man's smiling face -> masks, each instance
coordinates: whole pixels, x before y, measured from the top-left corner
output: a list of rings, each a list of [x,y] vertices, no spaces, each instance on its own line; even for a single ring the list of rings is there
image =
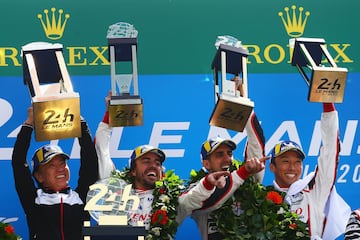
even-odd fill
[[[291,184],[300,179],[302,172],[303,165],[303,161],[302,159],[296,151],[288,151],[284,153],[275,158],[274,162],[270,164],[270,170],[274,173],[275,177],[275,180],[278,185],[283,188],[288,188]]]
[[[140,189],[145,190],[154,189],[156,181],[160,180],[162,171],[162,163],[160,157],[156,154],[152,152],[149,152],[135,160],[135,167],[132,169],[131,174],[135,178],[134,183],[136,189]]]

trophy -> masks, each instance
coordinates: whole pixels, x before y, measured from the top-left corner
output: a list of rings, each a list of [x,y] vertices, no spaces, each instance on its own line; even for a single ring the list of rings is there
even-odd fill
[[[33,107],[35,138],[38,141],[42,141],[58,139],[80,137],[81,133],[80,106],[79,94],[73,91],[72,85],[62,53],[63,46],[57,43],[53,44],[44,42],[32,42],[22,47],[23,65],[23,72],[24,82],[28,87],[31,96]]]
[[[293,46],[292,66],[296,66],[309,87],[308,97],[308,101],[313,102],[334,102],[341,103],[343,99],[348,69],[338,67],[325,46],[325,40],[317,38],[296,38],[290,40],[290,46]]]
[[[112,94],[109,105],[109,127],[132,126],[143,125],[143,100],[139,97],[138,84],[137,61],[137,30],[129,23],[120,22],[109,26],[107,34],[108,45],[111,70],[111,86]],[[130,94],[131,83],[133,83],[133,95]],[[117,73],[116,68],[121,68],[122,74]]]
[[[144,223],[140,221],[136,223],[136,226],[128,225],[128,218],[131,213],[139,208],[140,200],[132,188],[132,184],[129,184],[123,180],[111,177],[109,178],[103,179],[90,186],[89,189],[86,200],[86,204],[84,210],[89,212],[90,216],[97,222],[96,226],[89,221],[84,221],[83,232],[84,240],[89,240],[93,237],[98,240],[103,239],[110,239],[143,240],[147,234],[145,228]]]
[[[247,83],[247,62],[248,51],[242,47],[241,42],[230,36],[219,36],[215,44],[217,51],[212,63],[212,68],[214,71],[214,82],[215,106],[210,119],[210,125],[212,125],[241,132],[243,131],[250,115],[254,107],[254,103],[248,98]],[[219,81],[219,72],[221,72],[221,81]],[[232,77],[228,79],[230,74]]]

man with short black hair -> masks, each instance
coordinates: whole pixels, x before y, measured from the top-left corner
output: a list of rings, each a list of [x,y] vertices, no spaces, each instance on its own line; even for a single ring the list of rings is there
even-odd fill
[[[261,182],[264,176],[265,162],[269,158],[264,156],[264,152],[265,140],[262,129],[253,111],[246,125],[246,130],[248,138],[245,151],[245,160],[242,166],[235,170],[231,170],[233,166],[233,152],[238,145],[230,139],[225,139],[218,137],[211,138],[207,140],[202,144],[200,153],[203,167],[198,173],[202,178],[190,183],[187,190],[179,198],[179,207],[177,221],[181,224],[184,219],[190,215],[195,220],[203,240],[218,240],[226,238],[218,227],[212,215],[216,210],[220,209],[223,205],[244,182],[248,177],[254,174],[258,182]],[[239,204],[234,201],[233,208],[233,212],[237,214],[241,212]]]
[[[305,155],[300,145],[292,141],[282,141],[276,144],[271,153],[272,157],[270,165],[270,169],[274,174],[275,178],[273,184],[276,189],[286,193],[285,201],[290,205],[292,211],[298,214],[303,222],[307,223],[311,239],[334,239],[344,232],[347,219],[350,213],[348,206],[336,192],[334,186],[336,179],[338,160],[340,150],[338,114],[333,103],[323,103],[323,112],[321,118],[321,137],[323,145],[320,150],[316,170],[308,175],[301,179],[303,164]]]

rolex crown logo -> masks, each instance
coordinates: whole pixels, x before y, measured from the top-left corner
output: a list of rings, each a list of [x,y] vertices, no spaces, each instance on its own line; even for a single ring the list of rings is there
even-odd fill
[[[299,37],[303,35],[306,23],[310,14],[309,10],[304,13],[304,9],[303,7],[299,7],[298,12],[298,17],[297,14],[296,7],[295,5],[291,6],[292,12],[291,14],[289,11],[289,7],[284,7],[285,13],[285,17],[283,12],[279,12],[278,14],[280,17],[286,30],[287,34],[291,37]]]
[[[61,9],[58,10],[58,14],[56,14],[56,8],[51,8],[51,16],[49,16],[49,11],[48,9],[44,9],[44,15],[45,21],[43,18],[43,14],[38,14],[37,18],[38,17],[41,23],[47,38],[54,40],[60,39],[62,36],[68,19],[70,18],[70,14],[67,14],[63,15],[63,10]]]

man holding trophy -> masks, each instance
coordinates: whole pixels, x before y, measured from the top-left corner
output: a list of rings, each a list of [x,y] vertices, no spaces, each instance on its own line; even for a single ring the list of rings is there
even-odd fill
[[[347,69],[337,67],[335,62],[327,50],[323,39],[301,38],[289,40],[294,48],[292,60],[292,65],[297,67],[303,78],[309,86],[308,101],[322,103],[323,111],[321,115],[321,136],[322,144],[315,171],[300,179],[302,174],[303,162],[305,158],[305,154],[299,144],[289,140],[280,142],[276,144],[271,153],[272,157],[270,165],[270,169],[274,174],[275,178],[273,184],[279,191],[286,192],[285,200],[290,206],[292,211],[298,214],[303,222],[307,223],[309,232],[311,239],[335,239],[340,235],[344,233],[347,221],[350,215],[350,208],[346,202],[337,194],[335,186],[340,151],[339,128],[339,124],[338,113],[334,104],[336,102],[342,102],[347,74]],[[324,82],[326,82],[329,87],[324,87]],[[330,66],[324,66],[326,62]],[[310,75],[308,72],[309,68],[311,71]]]
[[[249,140],[246,149],[246,159],[243,165],[238,170],[235,166],[232,152],[236,149],[236,144],[231,139],[213,138],[208,140],[203,143],[201,148],[201,152],[203,167],[196,175],[200,177],[203,176],[202,178],[191,181],[186,192],[179,197],[179,207],[177,220],[181,223],[189,214],[196,222],[201,235],[202,239],[224,239],[225,237],[218,228],[216,222],[212,217],[212,213],[221,208],[226,201],[233,196],[234,192],[243,184],[245,180],[253,174],[255,174],[257,181],[261,182],[264,174],[265,162],[268,158],[263,156],[263,147],[261,139],[256,137],[258,132],[255,132],[249,129],[255,130],[254,123],[257,120],[254,115],[249,120],[247,126]],[[234,203],[234,213],[241,211],[238,205]]]
[[[67,161],[69,157],[59,146],[50,144],[44,145],[35,152],[32,158],[32,172],[27,161],[27,154],[30,144],[34,123],[32,106],[28,110],[28,117],[22,126],[16,140],[12,156],[12,163],[16,189],[23,208],[26,214],[30,240],[47,240],[51,239],[72,240],[77,240],[81,239],[83,222],[89,218],[88,212],[84,211],[84,206],[89,186],[93,184],[98,178],[98,166],[97,157],[88,125],[83,119],[81,122],[81,128],[82,136],[78,138],[80,146],[80,158],[81,164],[79,173],[78,186],[73,189],[68,185],[70,177],[70,170]],[[35,179],[37,186],[35,184],[33,178]]]
[[[175,237],[177,226],[175,219],[178,202],[178,196],[182,182],[172,171],[164,172],[163,163],[166,158],[165,154],[161,149],[145,144],[136,147],[131,154],[128,165],[121,170],[116,169],[110,155],[110,141],[113,127],[139,126],[143,124],[143,102],[139,95],[138,86],[137,57],[137,38],[138,32],[133,25],[125,22],[119,22],[109,26],[107,34],[111,79],[111,90],[106,98],[106,111],[103,119],[98,126],[95,137],[95,144],[99,162],[99,172],[100,180],[98,186],[109,185],[113,182],[119,182],[120,187],[116,186],[115,204],[97,214],[93,206],[86,207],[100,227],[107,225],[116,225],[114,229],[130,229],[141,240],[146,234],[146,239],[171,239]],[[127,239],[134,239],[123,231],[114,230],[117,237],[123,236]],[[115,69],[122,66],[121,62],[128,62],[132,65],[131,69],[123,68],[119,72]],[[128,198],[132,199],[128,205]],[[123,185],[126,190],[122,191]]]
[[[16,190],[27,218],[30,240],[47,240],[51,239],[72,240],[78,240],[82,238],[82,229],[84,221],[89,219],[89,214],[84,209],[89,188],[98,178],[98,168],[97,155],[87,123],[80,115],[79,94],[74,91],[62,52],[62,44],[55,44],[43,42],[32,42],[22,47],[24,82],[28,86],[32,104],[28,109],[28,115],[26,121],[22,124],[13,149],[12,164]],[[32,158],[32,170],[27,161],[27,156],[33,131],[36,141],[55,140],[67,138],[77,138],[80,145],[80,169],[76,188],[69,187],[70,171],[67,161],[70,157],[59,146],[52,144],[46,144],[35,151]]]
[[[124,181],[131,186],[131,196],[139,199],[138,206],[134,209],[125,209],[127,220],[126,224],[133,226],[144,226],[147,231],[148,238],[152,235],[153,239],[170,239],[174,238],[177,230],[177,224],[175,220],[178,202],[178,195],[182,187],[182,181],[172,171],[166,172],[163,164],[166,159],[166,155],[161,149],[148,145],[141,145],[136,147],[133,151],[129,159],[129,164],[121,170],[117,170],[113,161],[110,156],[110,139],[113,128],[109,126],[109,105],[111,97],[111,91],[105,99],[106,103],[106,111],[102,120],[97,127],[95,138],[95,145],[98,156],[100,181],[113,178],[118,178]]]
[[[323,144],[317,164],[316,170],[308,175],[301,179],[303,163],[305,155],[301,147],[296,143],[292,141],[283,141],[276,144],[271,153],[272,157],[270,165],[270,169],[274,174],[274,186],[278,190],[286,193],[285,201],[290,205],[292,211],[298,214],[303,222],[308,223],[308,229],[312,239],[334,239],[345,230],[346,221],[350,213],[347,205],[337,193],[334,186],[335,182],[340,148],[338,122],[338,114],[333,103],[323,103],[323,111],[321,119],[321,132]]]
[[[234,198],[234,192],[246,181],[244,180],[254,174],[257,182],[262,182],[265,171],[265,161],[270,158],[264,156],[265,140],[261,126],[253,109],[253,104],[247,97],[247,85],[246,60],[247,52],[241,47],[241,43],[234,38],[229,36],[222,36],[217,39],[215,46],[218,46],[218,50],[213,62],[213,67],[215,70],[215,86],[215,97],[218,100],[211,118],[210,124],[229,129],[240,131],[246,129],[248,139],[245,151],[245,161],[241,167],[237,166],[233,156],[233,152],[238,145],[230,139],[225,139],[218,137],[214,137],[207,140],[201,145],[201,153],[202,169],[195,174],[189,181],[188,189],[179,197],[179,207],[177,221],[180,223],[188,216],[194,219],[200,232],[202,239],[223,239],[227,237],[220,229],[215,219],[216,215],[220,211],[227,200]],[[241,210],[238,203],[234,201],[232,214],[241,214]],[[220,68],[223,71],[221,84],[218,85],[217,72]],[[234,77],[228,81],[226,78],[226,73],[231,73]],[[224,112],[236,113],[228,117]],[[223,91],[219,93],[220,85]],[[231,43],[225,45],[221,43]],[[242,72],[242,79],[240,76]]]

